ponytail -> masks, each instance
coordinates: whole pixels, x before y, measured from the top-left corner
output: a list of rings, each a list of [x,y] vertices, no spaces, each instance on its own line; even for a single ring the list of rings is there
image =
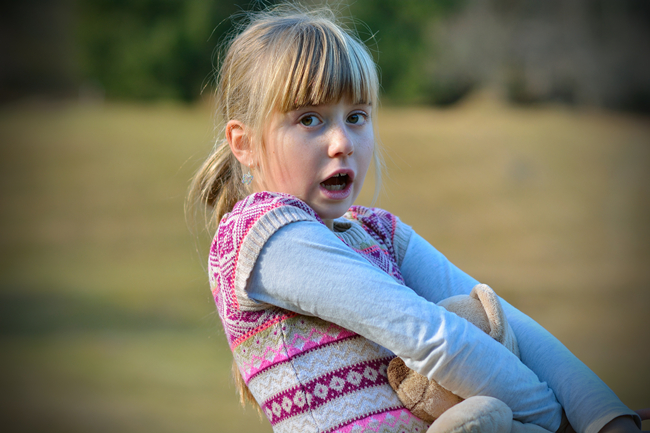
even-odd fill
[[[232,153],[226,140],[221,140],[197,172],[192,180],[189,191],[186,209],[190,210],[190,214],[195,214],[196,209],[200,206],[208,206],[204,209],[212,209],[211,215],[204,214],[205,224],[209,233],[213,233],[224,214],[231,211],[235,204],[247,196],[249,192],[241,182],[242,169],[239,163]]]
[[[234,380],[236,388],[240,396],[240,402],[243,408],[246,406],[246,403],[250,403],[254,407],[256,408],[260,418],[263,418],[263,414],[261,408],[250,391],[243,378],[240,371],[238,366],[235,360],[233,358],[232,367],[232,376]]]

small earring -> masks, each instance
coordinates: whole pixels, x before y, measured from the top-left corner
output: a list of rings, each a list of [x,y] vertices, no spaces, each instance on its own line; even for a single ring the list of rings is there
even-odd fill
[[[246,185],[250,185],[252,181],[254,176],[250,173],[250,166],[248,169],[248,173],[244,173],[241,180],[242,184]]]

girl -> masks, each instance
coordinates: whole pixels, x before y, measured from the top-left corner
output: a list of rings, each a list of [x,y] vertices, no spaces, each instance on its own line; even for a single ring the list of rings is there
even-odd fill
[[[478,282],[461,271],[398,218],[383,210],[353,206],[372,160],[378,174],[381,167],[373,131],[379,88],[376,68],[364,45],[336,24],[330,12],[305,12],[294,8],[258,13],[230,45],[220,70],[217,97],[219,113],[226,123],[223,138],[194,178],[189,198],[212,207],[217,230],[209,255],[209,279],[233,357],[242,394],[257,402],[276,432],[425,432],[428,426],[404,408],[386,380],[386,367],[394,355],[402,357],[408,366],[462,397],[485,395],[499,398],[512,409],[515,419],[555,431],[561,428],[563,410],[578,432],[639,431],[640,418],[618,400],[611,390],[544,329],[504,301],[504,308],[519,341],[522,361],[474,326],[434,304],[444,298],[469,292]]]

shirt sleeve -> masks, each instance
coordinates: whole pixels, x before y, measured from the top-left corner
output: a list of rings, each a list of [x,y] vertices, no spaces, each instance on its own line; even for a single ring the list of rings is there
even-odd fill
[[[348,247],[323,225],[317,222],[305,221],[289,224],[276,231],[263,246],[247,284],[248,296],[255,301],[271,304],[302,314],[320,317],[353,331],[383,346],[402,358],[410,368],[436,381],[449,390],[464,398],[476,395],[489,395],[504,401],[513,411],[515,418],[523,422],[531,422],[554,432],[560,424],[562,410],[551,389],[513,354],[470,323],[436,305],[410,288],[399,283]],[[463,278],[453,283],[464,287],[471,280]],[[458,278],[455,271],[445,271],[449,275],[439,278]],[[457,286],[447,292],[457,292]]]
[[[501,299],[504,310],[518,341],[522,362],[534,371],[540,380],[548,384],[563,407],[572,426],[579,432],[596,433],[608,422],[619,416],[632,415],[639,426],[641,421],[637,415],[623,404],[608,386],[551,334],[529,317]],[[407,285],[424,298],[432,302],[438,302],[446,297],[462,294],[468,294],[478,282],[449,262],[442,254],[416,233],[412,233],[401,267],[401,271]]]

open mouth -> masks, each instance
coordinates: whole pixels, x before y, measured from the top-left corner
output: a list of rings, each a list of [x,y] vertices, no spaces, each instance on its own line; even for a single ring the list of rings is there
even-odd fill
[[[350,183],[350,178],[347,174],[339,173],[327,179],[320,184],[322,187],[329,191],[340,191],[344,189]]]

